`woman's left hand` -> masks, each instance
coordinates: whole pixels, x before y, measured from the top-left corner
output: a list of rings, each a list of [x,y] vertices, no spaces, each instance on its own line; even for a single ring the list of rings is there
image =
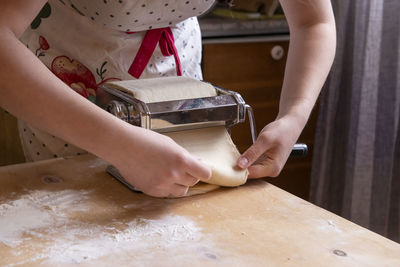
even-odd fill
[[[288,116],[278,119],[266,125],[260,133],[255,143],[242,154],[238,160],[238,166],[243,169],[248,168],[249,174],[249,178],[271,177],[275,177],[279,175],[287,160],[300,134],[302,129],[299,125],[298,121],[295,118]]]
[[[276,120],[264,127],[256,141],[239,159],[237,165],[241,168],[249,170],[249,178],[255,178],[268,176],[273,177],[279,175],[310,114],[331,67],[335,55],[336,35],[334,15],[332,8],[331,1],[325,0],[309,0],[305,1],[279,0],[290,29],[290,45],[287,56],[284,79],[281,93],[278,116]]]

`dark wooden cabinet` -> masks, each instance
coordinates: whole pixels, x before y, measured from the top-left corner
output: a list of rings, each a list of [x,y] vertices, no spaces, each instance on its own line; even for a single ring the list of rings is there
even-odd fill
[[[283,80],[286,59],[289,43],[287,36],[281,38],[254,38],[246,40],[241,38],[228,40],[220,39],[206,40],[203,45],[203,60],[202,64],[204,80],[227,89],[239,92],[248,104],[253,107],[258,132],[266,125],[274,120],[277,115],[281,88]],[[298,142],[308,144],[309,152],[305,158],[290,158],[278,178],[266,178],[268,182],[276,185],[304,199],[308,199],[312,159],[312,155],[317,114],[315,108]],[[247,122],[236,126],[232,130],[232,137],[241,153],[252,144],[249,124]]]
[[[17,119],[9,113],[4,110],[5,109],[0,108],[0,166],[21,163],[25,162],[25,158],[22,149],[19,137],[17,125]]]

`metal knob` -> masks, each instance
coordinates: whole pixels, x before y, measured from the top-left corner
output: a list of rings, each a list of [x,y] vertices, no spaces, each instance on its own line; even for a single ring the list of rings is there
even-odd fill
[[[284,57],[285,53],[285,51],[283,47],[279,45],[275,45],[271,50],[270,53],[272,58],[277,61],[282,59]]]
[[[293,148],[291,153],[290,156],[297,157],[305,157],[307,155],[308,151],[308,146],[306,144],[302,143],[296,143]]]

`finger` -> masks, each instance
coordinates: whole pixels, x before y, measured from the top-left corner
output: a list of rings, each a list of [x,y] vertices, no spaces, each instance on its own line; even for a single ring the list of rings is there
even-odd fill
[[[187,174],[196,178],[202,181],[206,181],[210,179],[212,173],[211,168],[199,160],[191,157],[191,159],[187,164]]]
[[[248,178],[252,178],[271,177],[275,177],[279,175],[281,171],[282,167],[274,160],[270,158],[266,157],[263,161],[260,161],[253,165],[248,168],[249,173]]]
[[[177,184],[173,184],[170,188],[168,197],[182,197],[186,195],[188,191],[189,187]]]
[[[176,181],[176,184],[178,184],[189,187],[192,186],[193,186],[199,182],[200,180],[188,174],[187,174],[183,177],[182,177]]]
[[[239,158],[237,162],[238,167],[244,169],[248,168],[267,150],[269,149],[271,145],[267,141],[265,138],[261,138],[261,136],[260,136],[253,145],[244,152]]]

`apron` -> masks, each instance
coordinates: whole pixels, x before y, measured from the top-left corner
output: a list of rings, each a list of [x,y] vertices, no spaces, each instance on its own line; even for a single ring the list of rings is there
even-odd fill
[[[196,17],[209,9],[215,1],[209,0],[49,0],[20,39],[54,74],[78,93],[92,102],[96,102],[97,87],[108,81],[182,75],[197,79],[202,79],[201,68],[201,37],[200,30]],[[18,124],[23,149],[27,161],[33,161],[52,158],[79,155],[87,152],[60,139],[37,129],[20,120]]]

